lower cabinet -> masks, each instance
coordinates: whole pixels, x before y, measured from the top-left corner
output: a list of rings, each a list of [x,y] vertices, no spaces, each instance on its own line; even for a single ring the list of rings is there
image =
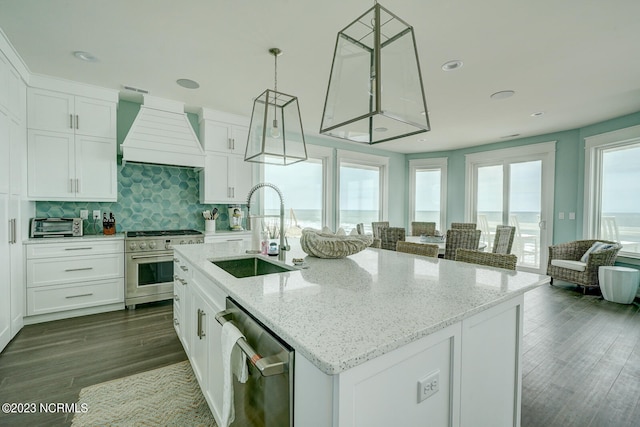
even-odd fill
[[[222,400],[223,390],[223,373],[221,349],[221,336],[222,326],[214,319],[217,313],[224,310],[226,295],[219,289],[213,287],[210,281],[204,281],[199,272],[194,270],[189,263],[181,261],[178,254],[175,258],[174,297],[174,325],[177,333],[189,358],[193,370],[202,391],[217,422],[221,423]],[[206,292],[203,287],[206,283]]]
[[[124,240],[120,238],[109,239],[105,238],[83,238],[78,240],[33,243],[27,244],[26,281],[27,286],[26,295],[27,319],[31,323],[104,311],[120,309],[124,307]]]

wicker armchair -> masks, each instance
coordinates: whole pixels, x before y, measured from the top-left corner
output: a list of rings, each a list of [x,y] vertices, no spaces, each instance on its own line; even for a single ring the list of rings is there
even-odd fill
[[[546,274],[551,276],[551,285],[555,279],[573,283],[583,287],[583,292],[586,293],[587,288],[599,288],[598,270],[600,266],[612,266],[622,245],[616,242],[604,240],[578,240],[549,246],[549,252],[547,270]],[[593,252],[589,255],[586,263],[579,261],[585,253],[595,242],[602,242],[614,245],[609,249]]]
[[[458,249],[456,252],[455,260],[470,263],[506,269],[512,270],[516,270],[517,256],[513,254],[508,254],[492,253],[475,250],[465,249]]]
[[[381,246],[382,249],[392,250],[395,251],[396,247],[398,241],[405,241],[405,229],[400,227],[383,227],[379,229],[380,234]]]
[[[435,222],[411,222],[411,236],[419,236],[424,235],[431,236],[435,235],[435,226],[436,226]]]
[[[492,252],[499,254],[510,254],[513,244],[515,233],[515,227],[502,225],[497,225],[494,239]]]
[[[465,249],[477,250],[478,248],[481,234],[481,230],[455,229],[447,230],[445,245],[444,259],[455,260],[456,250],[460,248]]]
[[[398,241],[396,247],[396,251],[406,253],[424,256],[438,258],[438,245],[434,244],[426,244],[411,242],[402,241]]]
[[[380,249],[381,247],[381,239],[379,238],[374,238],[372,243],[369,247],[373,248],[377,248]]]
[[[455,223],[451,223],[451,229],[460,229],[475,230],[476,228],[476,223],[459,223],[453,222]]]
[[[379,222],[373,222],[371,223],[372,227],[372,233],[375,239],[376,238],[380,238],[380,233],[379,229],[382,228],[389,227],[389,222],[387,221],[383,221]]]

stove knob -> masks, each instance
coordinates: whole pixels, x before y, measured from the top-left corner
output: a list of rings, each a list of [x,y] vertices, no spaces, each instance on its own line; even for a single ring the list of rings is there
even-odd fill
[[[180,244],[184,244],[187,242],[185,240],[181,240],[180,243]]]
[[[193,240],[189,240],[188,243],[189,244],[193,244],[194,243]]]
[[[150,241],[148,245],[149,249],[155,249],[156,247],[156,243],[152,241],[151,243]]]
[[[137,248],[137,244],[134,242],[130,242],[129,247],[131,250],[135,250]]]
[[[146,242],[140,242],[139,244],[139,248],[141,249],[145,249],[147,245],[146,246]]]

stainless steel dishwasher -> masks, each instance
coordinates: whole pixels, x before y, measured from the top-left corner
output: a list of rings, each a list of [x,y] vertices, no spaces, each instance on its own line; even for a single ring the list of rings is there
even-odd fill
[[[246,355],[249,362],[249,378],[245,383],[241,383],[233,376],[235,419],[231,426],[254,427],[293,427],[293,408],[294,350],[250,314],[231,298],[226,298],[226,310],[216,314],[215,318],[221,324],[231,321],[243,334],[245,339],[240,338],[236,344]]]

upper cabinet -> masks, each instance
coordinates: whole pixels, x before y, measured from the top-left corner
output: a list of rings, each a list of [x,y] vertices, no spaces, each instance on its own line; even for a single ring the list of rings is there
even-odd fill
[[[28,146],[28,197],[33,200],[117,201],[117,174],[116,99],[102,99],[40,88],[29,88],[27,100]]]
[[[204,169],[200,171],[200,202],[205,204],[214,203],[246,203],[246,197],[253,184],[253,177],[254,163],[244,162],[244,155],[248,134],[248,119],[243,117],[217,111],[202,109],[199,115],[201,141],[206,155]]]
[[[201,131],[203,146],[206,151],[214,151],[223,153],[240,154],[244,155],[248,137],[249,129],[247,125],[243,125],[210,120],[204,120],[203,127],[201,126]]]
[[[116,104],[113,102],[78,96],[42,89],[29,89],[28,94],[28,125],[29,129],[45,130],[54,132],[110,138],[116,139]]]

